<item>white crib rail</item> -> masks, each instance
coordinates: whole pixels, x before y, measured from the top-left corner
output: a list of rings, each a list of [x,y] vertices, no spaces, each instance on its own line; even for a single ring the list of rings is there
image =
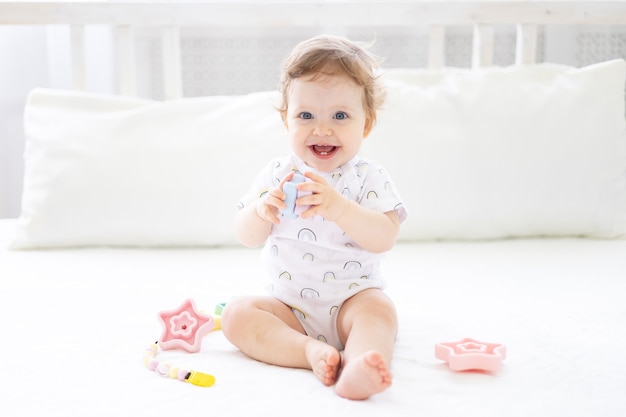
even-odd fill
[[[517,65],[533,63],[535,59],[538,26],[562,24],[626,25],[626,2],[614,1],[550,1],[540,2],[518,1],[501,2],[447,1],[300,1],[296,2],[223,0],[206,2],[126,2],[122,3],[101,1],[59,2],[0,2],[0,25],[69,25],[71,29],[72,61],[74,84],[77,89],[86,89],[84,26],[94,24],[114,25],[116,34],[116,70],[119,82],[118,89],[121,94],[137,95],[134,43],[134,29],[140,27],[160,27],[161,35],[165,98],[182,97],[182,84],[179,28],[186,26],[219,27],[303,27],[402,26],[406,27],[429,26],[428,66],[435,68],[444,66],[446,27],[470,25],[474,27],[472,57],[472,67],[491,65],[493,61],[494,37],[494,25],[515,25],[517,29],[515,61]]]

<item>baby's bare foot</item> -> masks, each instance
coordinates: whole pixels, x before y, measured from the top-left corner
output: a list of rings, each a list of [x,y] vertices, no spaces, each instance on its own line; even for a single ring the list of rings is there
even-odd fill
[[[369,351],[356,358],[350,360],[343,369],[335,389],[337,394],[342,397],[355,400],[363,400],[368,398],[372,395],[383,391],[391,385],[392,381],[392,375],[388,368],[386,363],[381,354],[375,351]]]
[[[335,383],[341,360],[340,353],[333,347],[318,340],[312,339],[307,346],[306,355],[312,370],[324,385],[329,386]]]

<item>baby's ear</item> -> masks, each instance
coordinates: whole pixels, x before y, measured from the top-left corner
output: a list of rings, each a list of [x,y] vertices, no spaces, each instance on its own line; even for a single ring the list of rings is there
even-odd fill
[[[366,120],[364,127],[363,137],[364,139],[367,138],[373,128],[374,120],[372,117],[368,117]]]
[[[287,116],[286,111],[280,111],[281,118],[284,126],[287,130],[288,128]]]

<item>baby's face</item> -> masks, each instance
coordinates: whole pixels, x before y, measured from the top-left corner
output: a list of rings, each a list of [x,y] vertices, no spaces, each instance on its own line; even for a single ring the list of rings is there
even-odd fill
[[[303,77],[293,80],[288,98],[288,106],[286,122],[292,150],[309,166],[319,171],[329,172],[344,164],[357,155],[370,124],[363,105],[363,89],[345,75],[319,75],[315,77]]]

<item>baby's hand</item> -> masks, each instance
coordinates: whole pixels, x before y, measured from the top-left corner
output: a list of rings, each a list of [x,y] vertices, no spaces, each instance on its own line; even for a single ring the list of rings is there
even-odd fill
[[[303,175],[310,180],[304,183],[298,184],[298,191],[309,191],[311,195],[299,198],[295,203],[299,206],[310,206],[310,208],[301,213],[300,217],[305,218],[311,218],[318,215],[329,221],[336,222],[343,214],[348,206],[349,201],[332,187],[328,185],[324,178],[311,172],[307,172]]]
[[[264,194],[257,203],[256,208],[257,215],[262,219],[274,224],[280,224],[279,215],[280,211],[285,209],[286,205],[285,202],[286,196],[284,192],[282,191],[284,183],[290,181],[294,174],[292,172],[283,178],[278,186],[270,188],[267,193]]]

